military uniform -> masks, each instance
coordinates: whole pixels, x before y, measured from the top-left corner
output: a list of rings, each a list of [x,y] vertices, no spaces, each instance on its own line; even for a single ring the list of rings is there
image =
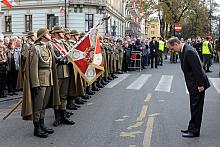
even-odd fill
[[[61,104],[59,108],[55,108],[54,113],[55,111],[55,120],[54,124],[55,126],[59,125],[59,123],[65,124],[69,124],[72,125],[76,123],[72,121],[67,117],[67,113],[66,109],[68,92],[69,88],[70,78],[70,70],[66,56],[68,52],[67,44],[66,46],[62,39],[58,39],[54,38],[53,39],[50,45],[50,46],[52,53],[57,65],[56,67],[57,69],[57,75],[59,88],[60,100]],[[61,27],[57,26],[55,27],[54,27],[51,33],[53,34],[58,33],[64,33],[64,31]],[[60,120],[59,122],[59,117],[57,116],[60,116]]]
[[[118,71],[121,75],[122,71],[123,61],[124,52],[123,48],[121,44],[119,44],[117,45],[118,55],[118,59],[119,57],[118,62]],[[117,40],[120,42],[122,42],[122,40]]]
[[[54,85],[52,67],[52,56],[51,51],[50,51],[45,43],[39,41],[35,46],[32,46],[30,53],[30,63],[29,65],[31,69],[30,74],[30,87],[32,91],[33,116],[33,122],[35,127],[34,134],[36,136],[45,138],[46,137],[54,132],[52,129],[48,129],[48,128],[44,126],[45,109],[49,102],[51,94],[52,88]],[[42,36],[49,32],[45,29],[39,29],[37,33],[37,34],[39,40]]]

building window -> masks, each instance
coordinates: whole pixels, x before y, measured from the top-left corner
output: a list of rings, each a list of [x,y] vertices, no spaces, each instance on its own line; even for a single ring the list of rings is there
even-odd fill
[[[151,31],[151,34],[154,35],[154,31]]]
[[[85,21],[85,31],[88,32],[92,27],[93,29],[93,21],[94,17],[93,14],[86,14]]]
[[[5,32],[12,32],[12,17],[10,16],[5,16]]]
[[[25,15],[25,32],[29,32],[32,31],[32,15]]]
[[[155,28],[155,25],[151,25],[151,28]]]
[[[59,20],[58,16],[56,16],[53,14],[48,14],[47,17],[47,28],[50,30],[52,30],[53,27],[59,24]]]

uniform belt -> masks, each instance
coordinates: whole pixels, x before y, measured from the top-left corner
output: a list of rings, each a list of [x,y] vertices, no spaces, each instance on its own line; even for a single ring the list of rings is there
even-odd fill
[[[40,71],[42,68],[42,70],[51,69],[51,67],[39,67]]]

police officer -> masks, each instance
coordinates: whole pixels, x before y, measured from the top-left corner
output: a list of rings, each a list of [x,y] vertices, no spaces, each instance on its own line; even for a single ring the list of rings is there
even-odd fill
[[[162,66],[163,64],[163,55],[165,47],[165,43],[162,38],[161,36],[159,39],[159,57],[158,64]]]
[[[57,71],[58,77],[59,91],[61,104],[58,109],[58,107],[54,109],[55,115],[55,119],[54,126],[55,126],[59,125],[59,123],[71,125],[75,124],[76,123],[68,118],[66,109],[68,92],[69,88],[70,76],[70,70],[68,65],[67,56],[66,58],[69,49],[65,44],[63,38],[64,40],[64,29],[59,26],[55,26],[51,32],[52,33],[54,38],[53,39],[51,43],[51,49],[54,57],[57,64]]]
[[[210,39],[208,36],[205,41],[203,43],[202,48],[203,62],[203,69],[207,72],[211,72],[209,68],[211,64],[210,61],[211,60],[212,48],[210,41],[209,43]]]

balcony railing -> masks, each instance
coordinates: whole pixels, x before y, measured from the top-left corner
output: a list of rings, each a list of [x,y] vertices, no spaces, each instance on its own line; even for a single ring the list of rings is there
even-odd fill
[[[73,5],[76,4],[90,5],[105,6],[107,4],[107,0],[69,0],[71,5],[72,3]]]

